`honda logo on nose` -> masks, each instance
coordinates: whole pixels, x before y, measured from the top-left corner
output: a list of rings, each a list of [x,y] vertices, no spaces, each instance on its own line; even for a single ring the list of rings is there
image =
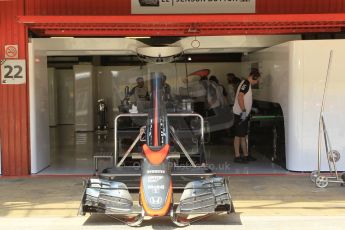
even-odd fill
[[[150,197],[150,203],[154,205],[158,205],[162,204],[162,198],[160,197]]]

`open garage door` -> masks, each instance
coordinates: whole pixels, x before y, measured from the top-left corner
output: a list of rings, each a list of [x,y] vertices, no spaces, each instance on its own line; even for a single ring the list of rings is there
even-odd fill
[[[96,42],[94,38],[77,40],[71,37],[142,36],[166,36],[189,37],[174,44],[183,46],[186,53],[220,52],[227,53],[234,51],[239,52],[251,52],[259,48],[266,48],[292,39],[275,40],[273,35],[282,34],[295,34],[319,32],[340,32],[345,25],[345,14],[293,14],[288,15],[192,15],[176,16],[172,15],[158,16],[91,16],[87,17],[71,16],[19,16],[19,21],[25,24],[31,32],[41,37],[70,37],[57,40],[48,39],[39,44],[34,40],[30,46],[30,74],[31,78],[30,83],[31,155],[31,164],[32,173],[36,173],[48,166],[50,162],[49,155],[49,147],[48,134],[49,121],[47,112],[49,107],[48,98],[43,96],[48,94],[45,88],[38,85],[48,85],[46,65],[46,56],[93,55],[135,54],[139,43],[134,40],[126,45],[115,42],[111,39],[101,39]],[[225,36],[215,38],[228,44],[222,47],[214,45],[208,46],[208,39],[213,38],[206,36],[237,35],[245,35],[254,35],[253,37],[238,36],[235,44]],[[261,35],[268,35],[272,38],[270,42],[263,45],[254,41]],[[249,44],[253,47],[246,47],[246,51],[240,49]],[[195,46],[194,40],[203,41]]]

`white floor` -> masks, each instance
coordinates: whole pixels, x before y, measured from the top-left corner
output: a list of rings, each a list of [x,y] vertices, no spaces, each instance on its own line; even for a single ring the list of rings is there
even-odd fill
[[[109,154],[113,152],[113,135],[109,132],[110,136],[106,135],[99,136],[94,132],[74,132],[74,125],[64,125],[50,129],[51,151],[51,165],[38,174],[93,174],[94,170],[93,156],[96,155],[107,152]]]
[[[106,134],[99,135],[95,132],[74,132],[74,125],[64,125],[50,129],[51,151],[51,165],[38,174],[42,175],[59,174],[59,175],[72,174],[94,174],[94,166],[93,155],[110,154],[114,153],[114,139],[113,130],[111,130]],[[274,174],[289,173],[285,169],[273,163],[269,159],[258,153],[254,153],[258,161],[244,164],[233,163],[233,148],[229,139],[229,144],[217,145],[206,145],[206,156],[209,167],[217,173],[244,174]],[[100,161],[100,167],[107,167],[111,166],[111,161]]]

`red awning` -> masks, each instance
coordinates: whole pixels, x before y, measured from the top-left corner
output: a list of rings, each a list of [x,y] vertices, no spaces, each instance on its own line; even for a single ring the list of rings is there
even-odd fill
[[[275,34],[292,34],[322,32],[339,32],[343,30],[345,26],[345,13],[337,14],[277,14],[263,15],[253,14],[223,15],[142,15],[120,16],[19,16],[19,22],[26,24],[33,32],[43,37],[56,36],[80,36],[84,37],[89,36],[95,37],[102,36],[200,36],[233,35],[252,35]]]

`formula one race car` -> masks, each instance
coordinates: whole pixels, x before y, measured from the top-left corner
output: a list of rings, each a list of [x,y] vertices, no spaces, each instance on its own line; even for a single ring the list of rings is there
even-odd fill
[[[104,170],[98,177],[89,179],[86,183],[79,214],[92,213],[101,213],[109,215],[131,226],[137,226],[141,224],[145,217],[155,217],[170,216],[172,221],[179,226],[186,226],[203,216],[210,214],[228,213],[235,212],[229,190],[229,183],[228,178],[218,177],[208,168],[204,166],[197,166],[179,140],[173,127],[169,123],[169,118],[175,115],[166,113],[162,88],[162,74],[154,72],[151,76],[151,109],[147,114],[147,124],[140,128],[139,135],[119,162],[115,159],[115,166]],[[140,166],[123,166],[124,160],[130,156],[136,159],[140,159]],[[186,166],[178,166],[175,160],[183,155],[186,157],[190,164]],[[130,153],[139,139],[144,142],[139,153]],[[139,191],[138,203],[133,200],[134,191]],[[189,116],[198,116],[196,113]],[[178,143],[174,147],[172,143]],[[177,197],[179,192],[181,196]]]

